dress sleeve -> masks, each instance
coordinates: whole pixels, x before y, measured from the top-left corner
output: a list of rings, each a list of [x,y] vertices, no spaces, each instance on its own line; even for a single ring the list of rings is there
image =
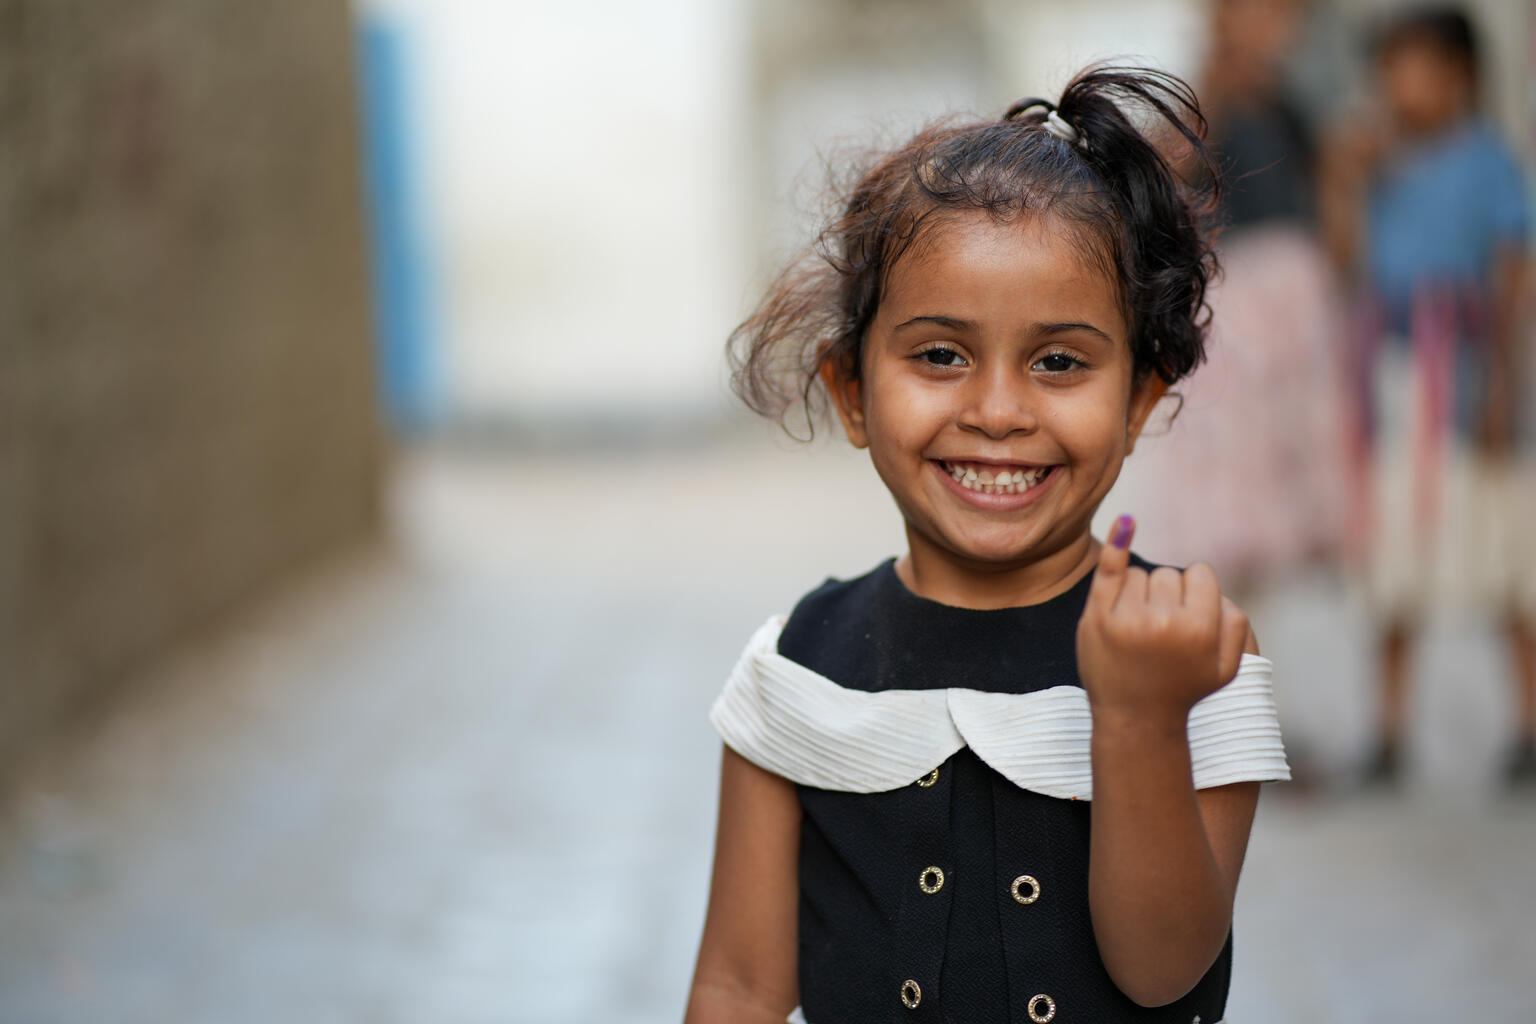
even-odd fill
[[[1269,782],[1290,780],[1290,773],[1282,742],[1272,684],[1273,664],[1268,658],[1244,654],[1237,675],[1226,686],[1198,702],[1191,711],[1188,722],[1188,735],[1196,789],[1210,788],[1238,782]]]
[[[888,791],[913,783],[957,751],[963,743],[948,715],[944,690],[899,690],[869,692],[847,689],[777,653],[777,640],[784,621],[774,617],[752,636],[710,712],[710,721],[726,745],[747,760],[792,782],[829,790],[864,793]]]
[[[1093,720],[1085,691],[1078,685],[1065,685],[1021,695],[950,690],[950,712],[965,742],[981,759],[1018,787],[1061,799],[1092,799],[1091,737]],[[1272,663],[1266,658],[1244,654],[1236,675],[1227,685],[1198,702],[1188,715],[1187,730],[1195,788],[1204,789],[1240,782],[1286,781],[1291,777],[1282,745],[1272,686]]]

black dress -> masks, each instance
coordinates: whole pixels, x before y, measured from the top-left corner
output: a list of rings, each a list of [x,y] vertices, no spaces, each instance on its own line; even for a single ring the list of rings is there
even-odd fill
[[[1153,1009],[1139,1007],[1120,992],[1103,967],[1093,936],[1088,903],[1089,802],[1055,798],[1015,786],[965,746],[917,782],[887,792],[851,793],[798,785],[803,814],[800,860],[799,973],[803,1012],[810,1024],[941,1021],[956,1024],[1053,1020],[1062,1024],[1138,1021],[1216,1024],[1223,1016],[1231,969],[1231,940],[1196,987],[1176,1003]],[[961,688],[1018,694],[1063,684],[1078,686],[1074,637],[1092,576],[1039,606],[972,611],[931,602],[908,591],[889,560],[863,578],[828,582],[802,599],[779,635],[778,653],[848,689],[867,691]]]

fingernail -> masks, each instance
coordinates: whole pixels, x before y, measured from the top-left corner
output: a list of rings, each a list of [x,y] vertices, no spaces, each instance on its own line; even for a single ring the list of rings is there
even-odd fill
[[[1134,528],[1134,519],[1129,515],[1121,515],[1115,520],[1110,533],[1109,542],[1113,547],[1124,550],[1129,548]]]

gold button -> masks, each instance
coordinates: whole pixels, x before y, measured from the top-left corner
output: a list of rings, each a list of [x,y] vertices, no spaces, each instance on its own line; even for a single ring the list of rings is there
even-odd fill
[[[936,767],[927,775],[917,781],[916,785],[920,787],[927,788],[933,786],[937,781],[940,770]]]
[[[935,866],[928,866],[920,875],[919,885],[923,892],[929,894],[935,894],[941,890],[945,881],[945,874],[941,869]]]
[[[1047,994],[1037,994],[1030,999],[1027,1009],[1030,1020],[1039,1024],[1046,1024],[1054,1019],[1057,1011],[1055,1001]],[[1044,1013],[1040,1012],[1039,1008],[1042,1002],[1045,1006]]]
[[[908,979],[902,983],[900,993],[902,1002],[909,1009],[915,1009],[919,1007],[922,997],[921,988],[915,980]]]
[[[1014,879],[1010,888],[1012,897],[1019,903],[1025,905],[1033,903],[1040,897],[1041,891],[1040,883],[1032,876],[1022,875]],[[1021,894],[1021,886],[1028,886],[1030,890],[1028,895]]]

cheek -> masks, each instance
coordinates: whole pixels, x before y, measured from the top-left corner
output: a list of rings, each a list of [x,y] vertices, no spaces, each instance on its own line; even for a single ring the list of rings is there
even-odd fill
[[[947,413],[942,397],[927,389],[896,377],[873,381],[866,392],[864,411],[871,434],[871,445],[878,441],[888,445],[905,446],[922,442],[945,417]]]
[[[1096,395],[1090,400],[1061,405],[1053,410],[1049,423],[1051,431],[1066,451],[1085,462],[1104,460],[1122,457],[1129,434],[1129,406],[1124,396],[1117,393]]]

